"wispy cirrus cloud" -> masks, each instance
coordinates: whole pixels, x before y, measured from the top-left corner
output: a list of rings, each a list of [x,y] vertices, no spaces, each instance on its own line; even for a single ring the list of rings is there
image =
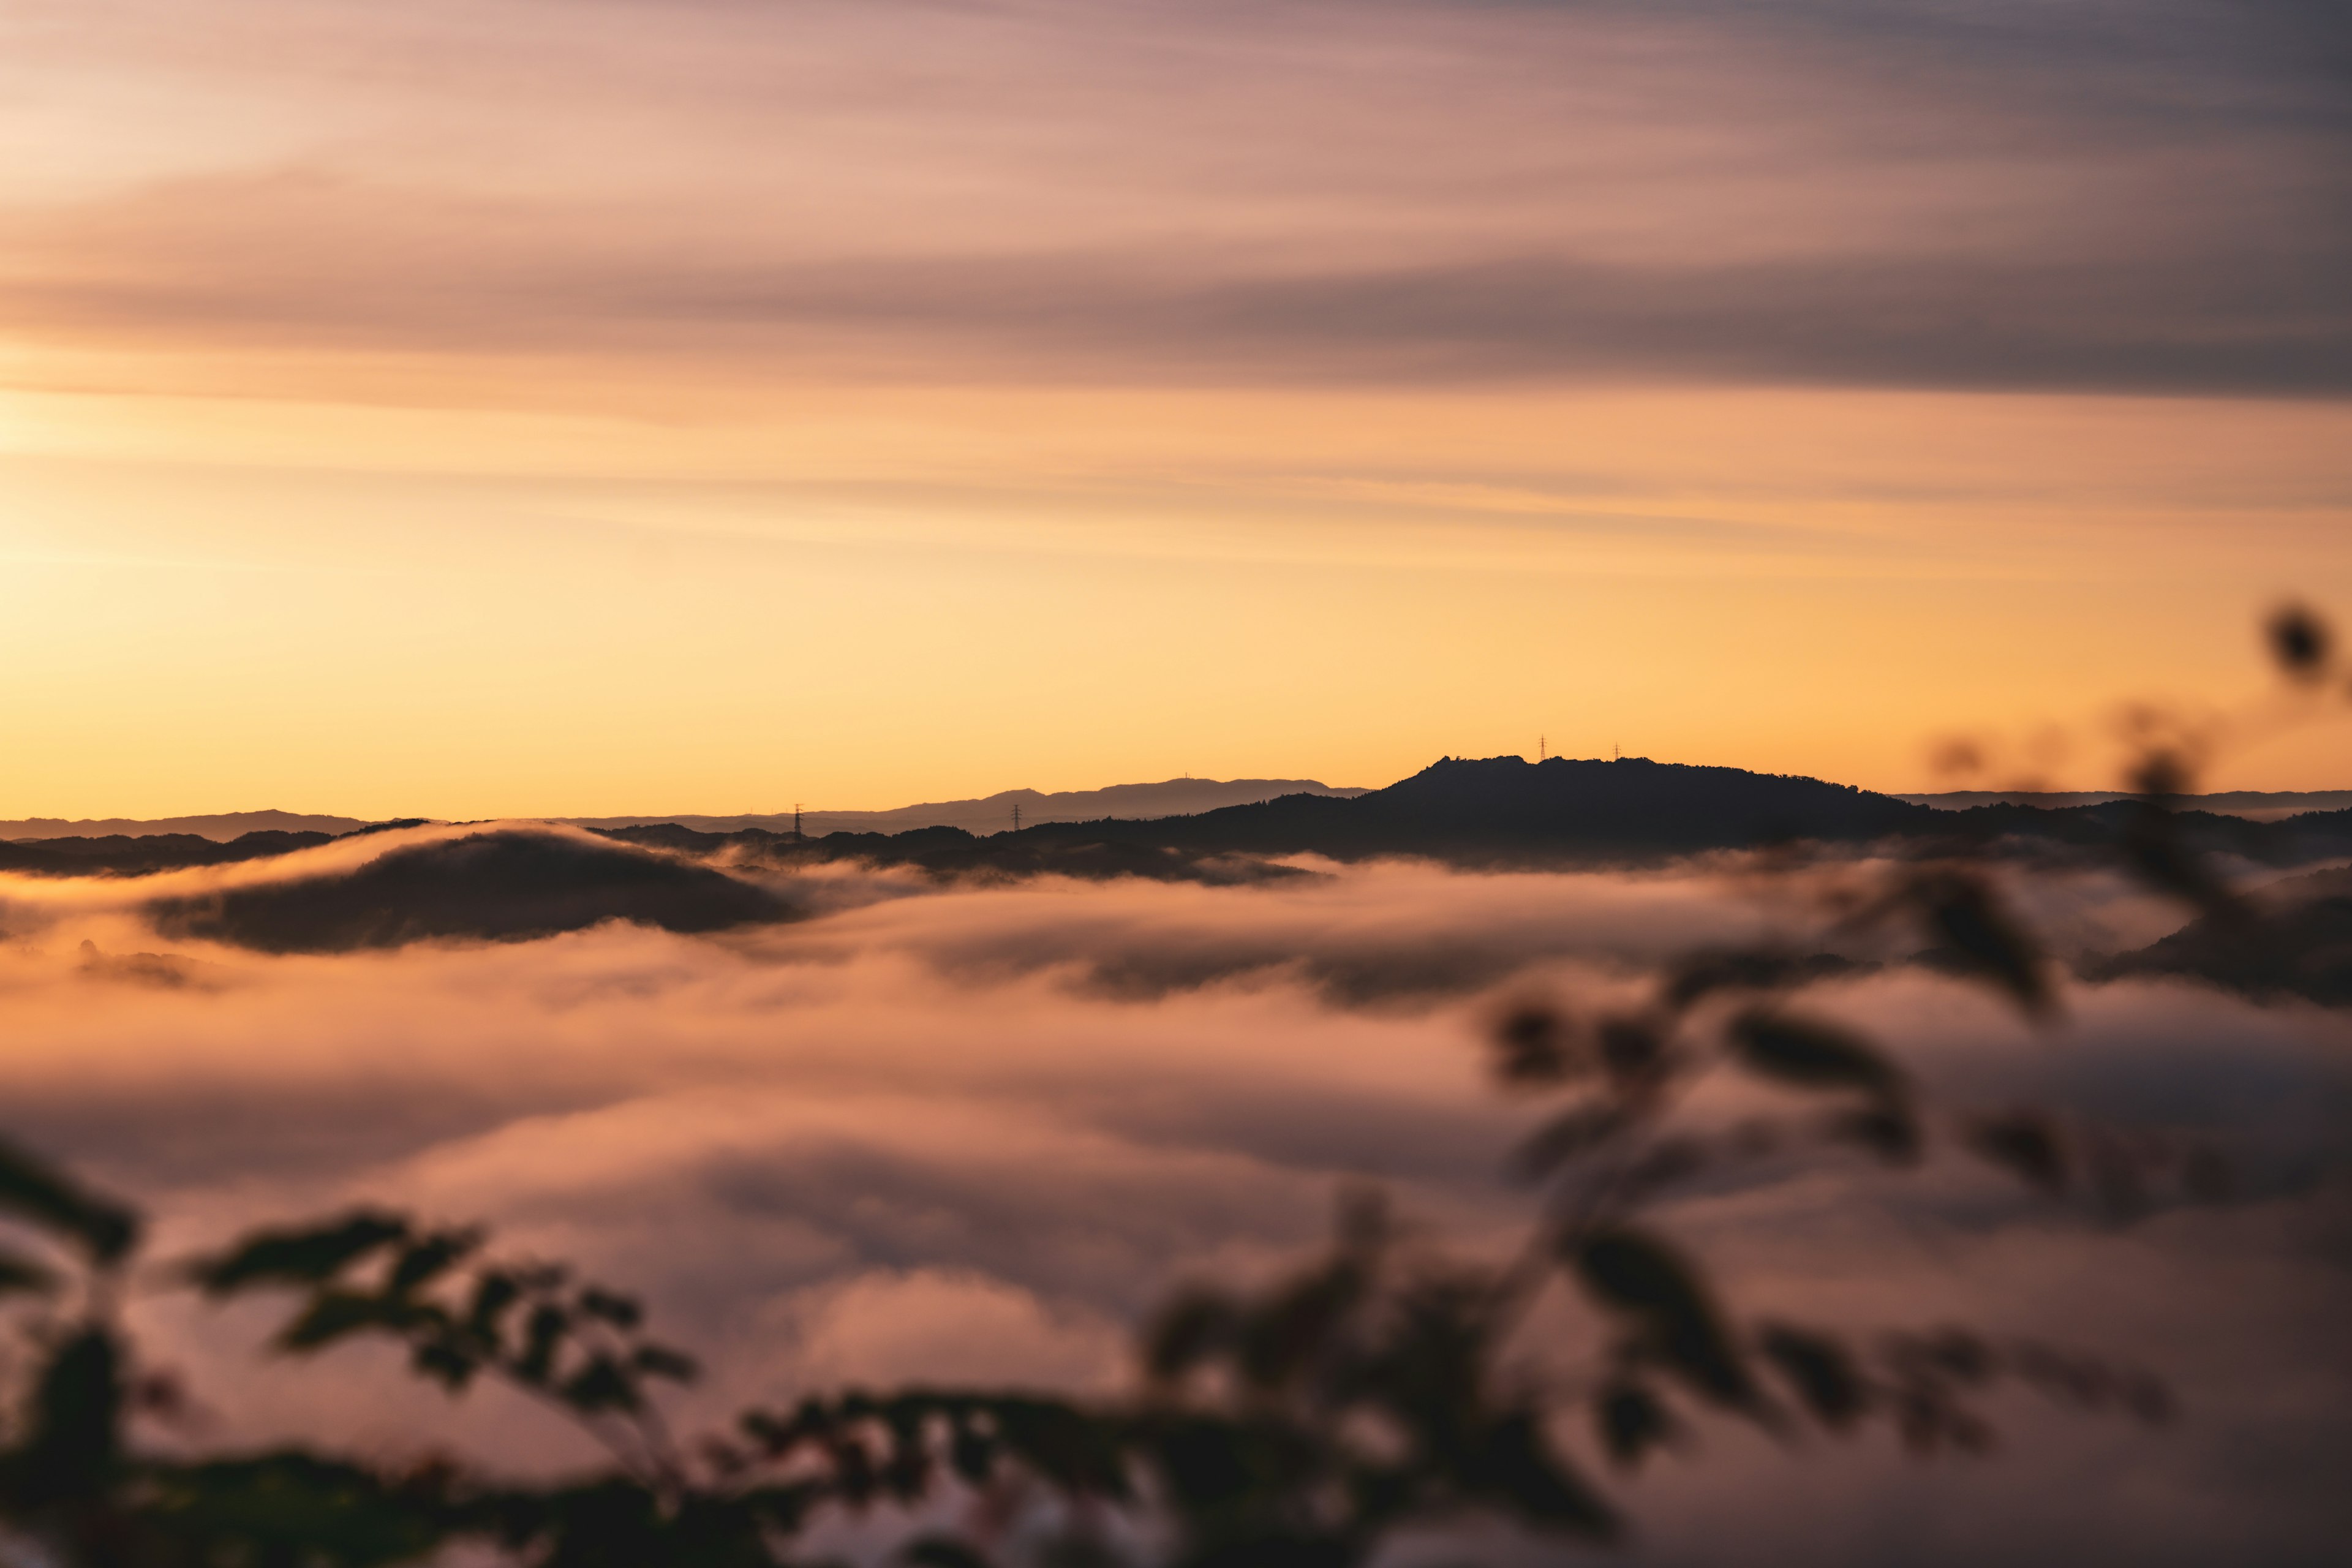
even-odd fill
[[[2069,5],[1916,6],[1832,0],[1767,9],[1709,4],[1171,7],[547,7],[521,1],[468,12],[284,14],[258,2],[230,13],[249,28],[284,20],[283,43],[250,60],[188,38],[173,52],[60,23],[36,49],[199,95],[233,81],[284,103],[287,130],[248,136],[197,167],[161,140],[142,178],[136,138],[80,184],[8,203],[0,315],[49,341],[755,365],[789,374],[864,379],[1440,384],[1538,380],[2336,395],[2352,389],[2352,313],[2336,282],[2352,265],[2352,117],[2344,112],[2345,26],[2323,6],[2174,0],[2128,16]],[[328,82],[354,101],[318,109]]]

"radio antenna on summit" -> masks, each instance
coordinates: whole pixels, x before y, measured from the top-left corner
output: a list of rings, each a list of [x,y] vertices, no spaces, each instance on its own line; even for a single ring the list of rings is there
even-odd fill
[[[1538,745],[1538,763],[1542,763],[1546,757],[1546,737],[1539,735]]]

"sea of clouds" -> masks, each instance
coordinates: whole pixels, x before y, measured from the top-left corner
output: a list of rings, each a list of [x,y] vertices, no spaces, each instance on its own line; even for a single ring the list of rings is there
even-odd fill
[[[255,1225],[367,1201],[494,1227],[500,1250],[564,1259],[646,1296],[660,1332],[702,1355],[710,1374],[678,1405],[687,1426],[816,1389],[926,1379],[1108,1392],[1125,1383],[1135,1321],[1181,1280],[1262,1279],[1316,1247],[1347,1184],[1383,1183],[1407,1217],[1468,1249],[1506,1247],[1529,1211],[1499,1168],[1539,1110],[1495,1089],[1479,1042],[1498,1007],[1532,993],[1602,1002],[1675,952],[1785,931],[1793,913],[1736,859],[1653,872],[1471,874],[1387,862],[1256,888],[1050,881],[957,888],[855,871],[774,880],[807,918],[700,938],[614,923],[544,940],[279,958],[155,936],[139,912],[149,898],[347,867],[428,829],[272,862],[140,879],[0,883],[0,1079],[5,1131],[146,1206],[164,1259]],[[2351,1510],[2339,1482],[2352,1450],[2352,1019],[2168,983],[2073,988],[2063,1028],[2035,1031],[1979,990],[1899,963],[1814,986],[1805,1003],[1886,1040],[1937,1097],[1960,1106],[2032,1102],[2218,1138],[2240,1166],[2236,1199],[2107,1224],[2039,1200],[1957,1157],[1907,1173],[1796,1163],[1697,1188],[1663,1220],[1717,1268],[1738,1303],[1861,1328],[1953,1321],[2084,1344],[2161,1371],[2182,1413],[2161,1430],[1997,1397],[2002,1447],[1984,1460],[1912,1461],[1883,1437],[1783,1444],[1723,1425],[1622,1484],[1645,1561],[1775,1563],[2332,1562]],[[485,1389],[456,1406],[364,1347],[303,1367],[263,1357],[269,1310],[200,1305],[153,1272],[134,1309],[153,1352],[186,1373],[211,1441],[306,1434],[390,1457],[452,1444],[520,1469],[574,1463],[590,1450],[536,1408]],[[2143,944],[2182,917],[2118,883],[2082,876],[2024,891],[2062,947],[2082,952]],[[1724,1084],[1700,1112],[1735,1110],[1764,1091]],[[1559,1302],[1540,1330],[1572,1340],[1584,1327]]]

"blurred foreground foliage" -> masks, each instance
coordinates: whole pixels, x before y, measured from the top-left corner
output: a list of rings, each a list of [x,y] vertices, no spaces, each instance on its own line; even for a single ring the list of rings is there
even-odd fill
[[[2171,1401],[2155,1375],[2084,1351],[1948,1326],[1868,1332],[1737,1310],[1704,1261],[1657,1226],[1659,1205],[1709,1175],[1765,1161],[1856,1160],[1904,1170],[1938,1142],[1991,1163],[2035,1192],[2126,1219],[2155,1204],[2222,1196],[2229,1173],[2210,1149],[2026,1108],[1936,1108],[1879,1043],[1794,1003],[1819,961],[1793,945],[1688,953],[1632,1004],[1589,1015],[1528,1001],[1498,1018],[1489,1041],[1497,1080],[1546,1104],[1544,1120],[1504,1163],[1538,1199],[1526,1244],[1507,1260],[1466,1260],[1402,1226],[1373,1191],[1349,1194],[1328,1254],[1262,1289],[1181,1289],[1146,1325],[1133,1394],[1094,1402],[966,1388],[857,1393],[743,1412],[729,1431],[681,1440],[663,1417],[661,1388],[697,1377],[693,1358],[651,1337],[637,1301],[558,1267],[499,1259],[482,1234],[369,1210],[247,1236],[215,1254],[167,1268],[170,1287],[224,1300],[264,1292],[289,1304],[272,1348],[302,1355],[361,1339],[397,1344],[415,1374],[457,1394],[493,1379],[595,1436],[611,1459],[595,1472],[530,1485],[438,1456],[402,1466],[300,1448],[212,1455],[143,1439],[184,1402],[171,1379],[142,1363],[121,1322],[142,1237],[136,1212],[16,1149],[0,1147],[0,1207],[17,1240],[0,1247],[0,1299],[16,1330],[5,1371],[12,1411],[0,1436],[0,1562],[75,1568],[358,1568],[466,1555],[567,1568],[730,1568],[803,1563],[814,1527],[883,1507],[902,1510],[898,1562],[952,1568],[1024,1558],[1072,1567],[1147,1560],[1195,1568],[1344,1568],[1406,1531],[1486,1521],[1597,1546],[1623,1531],[1609,1493],[1570,1457],[1580,1446],[1632,1468],[1714,1417],[1783,1437],[1883,1426],[1916,1454],[1983,1452],[1993,1440],[1982,1396],[2005,1380],[2071,1405],[2159,1423]],[[1829,930],[1909,926],[1958,973],[2043,1026],[2063,1006],[2045,951],[1966,849],[1802,882]],[[2114,851],[2143,882],[2219,920],[2258,920],[2168,825],[2195,760],[2151,746],[2139,765],[2142,805]],[[2294,687],[2333,693],[2344,681],[2326,626],[2307,611],[2284,610],[2267,626],[2272,653]],[[1692,1090],[1718,1075],[1769,1086],[1782,1112],[1721,1124],[1688,1115]],[[1515,1354],[1559,1332],[1534,1308],[1559,1292],[1584,1324],[1573,1359]],[[1042,1497],[1059,1521],[1045,1537],[1020,1539],[1013,1520]],[[942,1500],[964,1504],[955,1531],[926,1531]]]

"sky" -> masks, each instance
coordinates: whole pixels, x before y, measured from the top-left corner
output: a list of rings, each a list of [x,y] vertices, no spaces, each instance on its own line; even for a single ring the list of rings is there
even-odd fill
[[[422,0],[397,7],[329,0],[16,0],[0,33],[0,816],[144,816],[254,808],[439,816],[845,808],[1196,774],[1383,784],[1444,754],[1651,754],[1916,790],[1946,782],[1928,763],[1939,739],[1978,735],[2013,778],[2111,787],[2116,705],[2153,698],[2200,714],[2263,690],[2256,622],[2283,595],[2352,609],[2352,20],[2330,0],[1783,0],[1006,1]],[[2204,781],[2213,788],[2345,787],[2341,730],[2233,734]]]

